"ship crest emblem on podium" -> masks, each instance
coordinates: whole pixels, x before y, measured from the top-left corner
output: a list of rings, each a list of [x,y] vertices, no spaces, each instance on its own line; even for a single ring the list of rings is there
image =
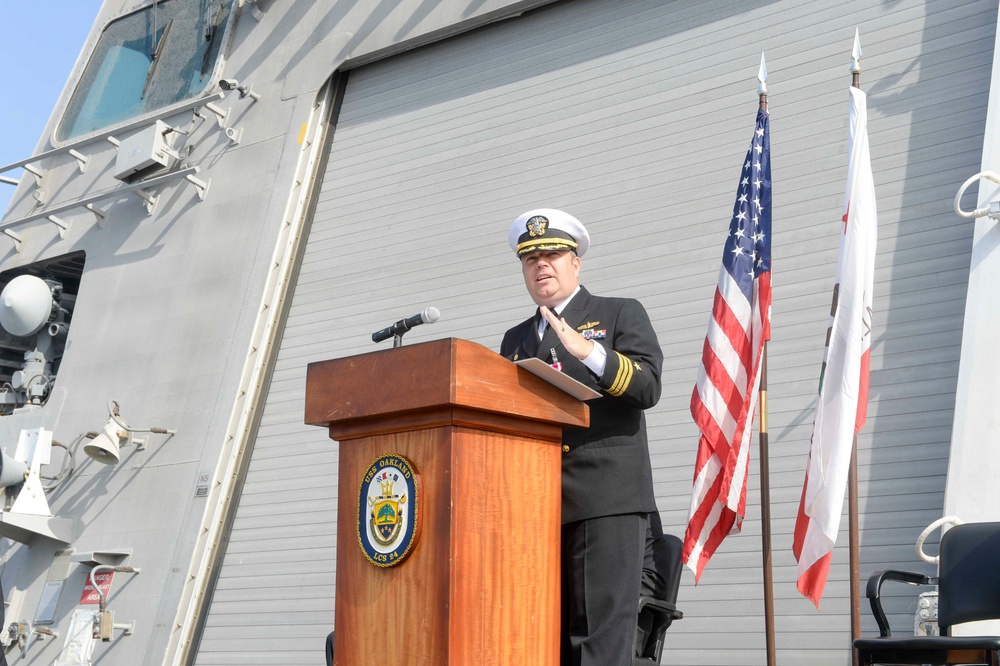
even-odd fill
[[[393,494],[394,486],[399,479],[398,473],[391,473],[384,472],[378,480],[382,487],[381,494],[373,498],[369,497],[368,503],[371,508],[370,515],[370,527],[372,535],[376,542],[383,546],[392,545],[399,536],[403,521],[400,515],[400,509],[407,501],[406,494]]]
[[[410,552],[418,534],[418,476],[411,462],[404,457],[396,454],[387,454],[379,457],[366,469],[359,492],[357,529],[360,546],[366,557],[371,563],[381,567],[393,566],[403,561]]]

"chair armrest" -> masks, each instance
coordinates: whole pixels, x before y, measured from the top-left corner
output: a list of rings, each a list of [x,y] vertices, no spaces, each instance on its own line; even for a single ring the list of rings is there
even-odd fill
[[[914,585],[937,585],[939,579],[912,572],[893,570],[876,571],[868,580],[865,596],[869,599],[873,615],[879,627],[880,635],[884,637],[891,636],[889,624],[881,605],[880,595],[882,583],[889,580]]]
[[[673,620],[683,619],[683,613],[676,609],[676,604],[646,596],[640,597],[639,612],[641,613],[643,609],[648,609],[655,613],[663,615]]]

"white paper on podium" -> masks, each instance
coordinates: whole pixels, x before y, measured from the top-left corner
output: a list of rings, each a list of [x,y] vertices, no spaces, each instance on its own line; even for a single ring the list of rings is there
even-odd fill
[[[601,394],[569,376],[554,368],[540,359],[533,357],[514,361],[515,365],[521,367],[579,400],[585,401],[600,397]]]

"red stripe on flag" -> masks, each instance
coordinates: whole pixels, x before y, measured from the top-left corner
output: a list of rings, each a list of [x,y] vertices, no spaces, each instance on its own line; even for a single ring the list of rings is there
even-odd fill
[[[797,590],[813,602],[815,606],[819,609],[821,597],[824,591],[832,559],[832,550],[810,566],[797,580]],[[793,554],[796,560],[800,559],[808,528],[811,520],[805,511],[806,490],[808,483],[808,475],[803,486],[793,536]]]
[[[722,332],[727,338],[741,360],[745,371],[749,372],[751,352],[751,343],[746,331],[745,324],[739,320],[722,295],[721,290],[717,287],[715,298],[713,304],[713,311],[712,315]]]
[[[758,281],[758,305],[761,317],[762,317],[761,334],[763,340],[770,340],[771,335],[770,324],[770,313],[772,301],[771,271],[767,271],[759,276]]]
[[[728,454],[729,446],[726,435],[720,428],[711,411],[701,399],[700,393],[697,387],[693,391],[690,408],[693,419],[712,450],[720,455],[720,460],[724,459],[721,454]]]
[[[726,404],[727,411],[732,417],[734,421],[738,419],[742,408],[743,398],[743,391],[731,378],[723,362],[717,355],[712,347],[707,337],[703,348],[702,365],[708,385],[714,387]],[[719,418],[723,415],[715,415]]]
[[[695,580],[696,584],[700,581],[700,576],[708,562],[727,535],[732,531],[737,515],[733,512],[727,509],[723,508],[722,513],[712,530],[711,530],[695,565]]]
[[[688,559],[693,551],[694,547],[694,542],[700,534],[706,523],[714,504],[718,493],[718,489],[721,482],[721,475],[716,474],[715,478],[712,481],[704,500],[690,518],[687,530],[694,538],[689,542],[686,538],[682,554],[684,559]],[[700,459],[707,448],[705,440],[699,441],[699,457]]]
[[[689,518],[682,551],[682,559],[691,568],[690,558],[717,503],[722,481],[722,475],[717,473],[702,502]],[[705,566],[715,551],[732,529],[736,518],[736,514],[722,506],[722,513],[712,527],[699,555],[694,565],[695,581],[697,583]],[[698,458],[696,464],[696,478],[712,455],[709,445],[704,437],[699,441]]]
[[[709,384],[713,385],[718,393],[722,396],[727,405],[727,409],[734,419],[738,418],[743,397],[742,392],[730,376],[722,361],[717,355],[711,345],[710,340],[706,338],[703,348],[702,364]]]
[[[832,558],[832,550],[818,560],[804,573],[799,578],[797,584],[798,591],[813,602],[818,610],[820,607],[820,600],[824,590],[828,575]]]
[[[869,382],[870,360],[870,347],[864,351],[861,360],[859,394],[857,411],[856,415],[854,433],[856,435],[860,432],[866,421],[868,398]]]

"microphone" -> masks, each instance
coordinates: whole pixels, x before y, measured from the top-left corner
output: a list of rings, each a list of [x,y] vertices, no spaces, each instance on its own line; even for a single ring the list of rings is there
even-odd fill
[[[428,307],[420,313],[399,321],[386,328],[379,330],[372,334],[372,340],[377,343],[395,336],[401,336],[415,326],[426,323],[434,323],[439,319],[440,313],[438,309],[434,307]]]

